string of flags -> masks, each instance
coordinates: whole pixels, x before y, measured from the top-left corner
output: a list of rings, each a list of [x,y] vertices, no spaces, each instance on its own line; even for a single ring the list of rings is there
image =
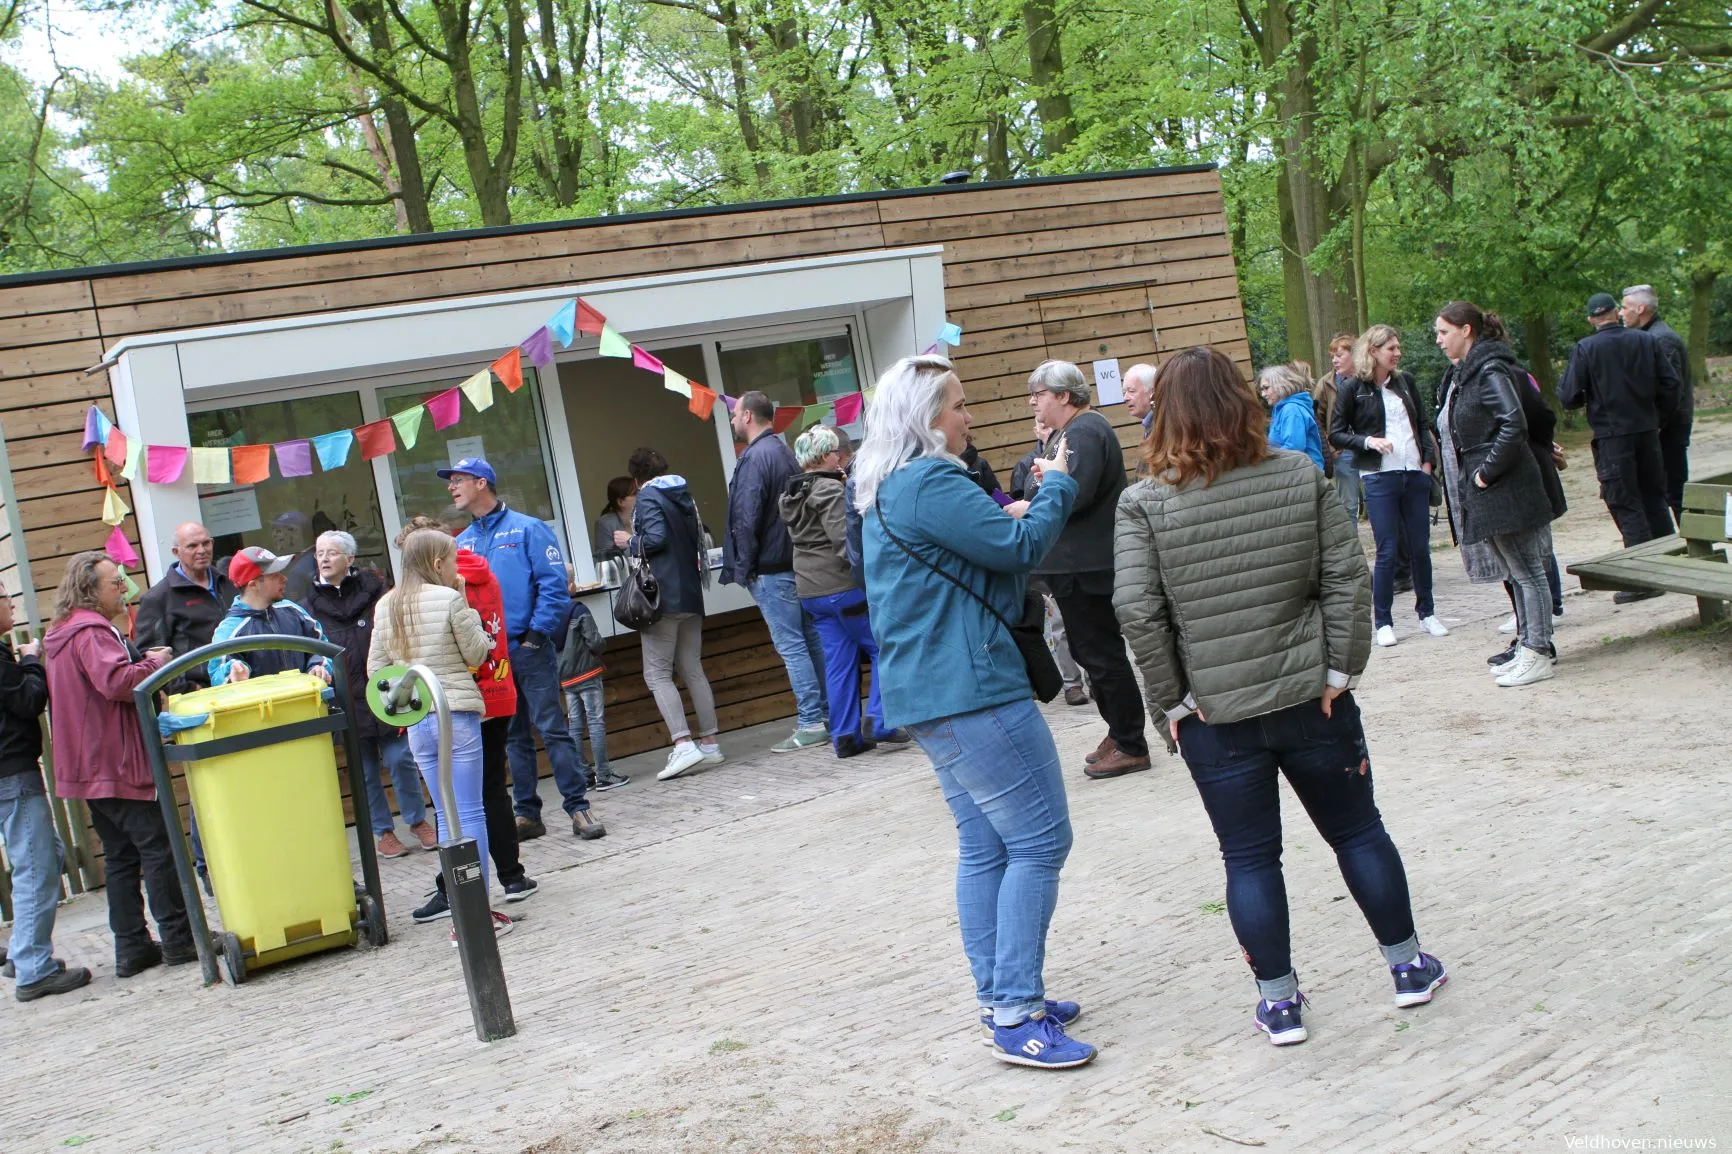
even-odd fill
[[[547,322],[487,366],[456,385],[393,415],[354,427],[277,443],[205,447],[145,444],[137,436],[128,436],[94,405],[87,412],[81,452],[91,453],[96,479],[105,489],[102,520],[113,528],[104,550],[124,566],[140,562],[122,527],[130,509],[116,492],[115,471],[130,484],[176,484],[190,469],[193,482],[203,485],[252,485],[271,478],[273,459],[277,477],[309,477],[315,470],[329,471],[348,466],[358,446],[362,463],[418,444],[424,424],[430,420],[433,431],[444,431],[462,420],[464,397],[477,413],[495,404],[494,378],[512,395],[523,387],[523,361],[539,369],[554,363],[554,342],[569,348],[580,333],[597,338],[599,356],[629,360],[637,369],[659,376],[665,389],[686,398],[688,411],[700,420],[710,420],[718,397],[732,414],[738,400],[679,373],[614,329],[600,311],[579,297],[563,302]],[[858,421],[873,390],[869,389],[810,406],[784,406],[777,409],[773,428],[779,434],[799,421],[802,429],[832,416],[838,426]],[[961,344],[962,328],[946,321],[926,354]]]

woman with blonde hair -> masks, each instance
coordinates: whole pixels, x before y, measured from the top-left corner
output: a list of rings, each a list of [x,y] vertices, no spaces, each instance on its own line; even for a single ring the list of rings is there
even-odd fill
[[[1284,776],[1328,845],[1390,968],[1398,1008],[1426,1003],[1447,978],[1442,964],[1418,948],[1404,866],[1376,808],[1361,714],[1351,690],[1370,657],[1367,568],[1357,534],[1327,478],[1294,455],[1269,451],[1262,414],[1229,357],[1201,346],[1177,354],[1159,369],[1152,396],[1154,421],[1145,448],[1151,475],[1121,496],[1116,520],[1114,605],[1141,672],[1149,705],[1164,711],[1216,834],[1225,866],[1229,920],[1259,987],[1254,1023],[1278,1046],[1304,1041],[1303,998],[1292,962],[1287,897],[1281,866],[1280,776]]]
[[[379,602],[367,664],[369,679],[390,664],[423,664],[437,677],[450,710],[452,788],[464,832],[476,839],[485,887],[489,882],[490,847],[482,795],[483,768],[481,726],[484,702],[472,671],[489,657],[493,645],[478,612],[467,603],[457,565],[457,543],[445,533],[429,528],[412,531],[402,543],[400,583]],[[431,713],[409,729],[410,745],[434,803],[441,842],[451,840],[449,818],[438,782],[438,717]],[[512,923],[505,914],[493,913],[496,933],[508,933]]]
[[[1329,433],[1332,445],[1353,451],[1376,541],[1376,564],[1373,579],[1374,640],[1379,647],[1396,645],[1392,611],[1400,544],[1406,542],[1420,627],[1433,636],[1446,636],[1449,631],[1435,615],[1429,541],[1431,478],[1438,465],[1438,446],[1420,405],[1417,389],[1410,375],[1397,370],[1402,354],[1398,333],[1390,325],[1373,325],[1356,340],[1353,352],[1355,376],[1343,382]]]
[[[1322,470],[1325,465],[1322,438],[1316,419],[1308,367],[1299,361],[1265,367],[1258,375],[1258,391],[1271,409],[1268,437],[1271,446],[1304,453]]]

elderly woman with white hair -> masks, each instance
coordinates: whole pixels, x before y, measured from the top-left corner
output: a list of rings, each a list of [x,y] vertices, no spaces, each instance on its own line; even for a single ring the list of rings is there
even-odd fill
[[[385,793],[381,767],[388,768],[403,818],[423,849],[435,849],[438,836],[428,820],[421,777],[403,731],[379,721],[365,703],[366,660],[371,641],[375,608],[386,591],[385,581],[376,570],[354,568],[358,545],[352,535],[342,531],[329,531],[318,536],[314,549],[318,577],[306,592],[304,608],[319,622],[329,640],[342,647],[358,732],[372,825],[380,857],[399,857],[409,849],[396,835],[391,807]]]
[[[885,723],[876,668],[878,649],[869,621],[866,596],[847,552],[846,478],[840,463],[844,446],[836,429],[822,424],[807,429],[796,441],[793,452],[803,472],[790,477],[779,499],[780,515],[790,530],[797,595],[812,618],[823,652],[832,744],[838,758],[852,757],[875,747],[878,741],[904,743],[911,740],[905,730],[893,730]],[[863,659],[872,661],[874,670],[864,721],[860,709],[860,665]]]
[[[1034,698],[1027,664],[1010,626],[1028,620],[1028,572],[1051,550],[1076,502],[1077,484],[1069,475],[1069,450],[1060,443],[1034,465],[1041,487],[1019,516],[1009,516],[970,478],[961,462],[970,422],[962,384],[943,357],[921,356],[899,361],[879,379],[854,469],[855,503],[863,518],[863,550],[870,617],[880,649],[878,669],[885,714],[890,724],[905,725],[930,759],[958,830],[956,893],[963,946],[975,982],[979,1019],[998,1061],[1052,1070],[1092,1061],[1096,1048],[1068,1037],[1064,1029],[1081,1013],[1077,1002],[1048,1000],[1043,975],[1048,931],[1057,901],[1059,875],[1073,841],[1066,794],[1053,736]]]
[[[1322,435],[1317,423],[1308,368],[1296,362],[1265,367],[1257,376],[1258,391],[1271,409],[1267,439],[1273,447],[1306,453],[1321,471],[1324,467]]]

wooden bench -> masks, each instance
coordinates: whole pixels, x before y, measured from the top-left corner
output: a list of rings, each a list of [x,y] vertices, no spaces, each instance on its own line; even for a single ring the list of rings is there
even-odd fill
[[[1728,500],[1732,498],[1732,473],[1686,484],[1684,493],[1681,532],[1566,567],[1587,590],[1632,591],[1654,590],[1696,596],[1703,625],[1725,619],[1732,596],[1732,566],[1729,562]]]

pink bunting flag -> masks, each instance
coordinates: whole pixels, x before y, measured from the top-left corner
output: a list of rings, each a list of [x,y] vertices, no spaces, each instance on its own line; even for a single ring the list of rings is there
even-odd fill
[[[576,302],[576,325],[579,332],[598,337],[607,325],[606,317],[579,297]]]
[[[545,367],[553,362],[552,336],[546,327],[542,327],[521,343],[520,347],[523,353],[535,367]]]
[[[109,462],[118,468],[124,466],[128,455],[129,441],[125,434],[117,428],[113,428],[104,446],[104,455]]]
[[[285,478],[309,476],[313,473],[312,460],[312,447],[309,440],[302,439],[277,443],[273,446],[277,463],[279,475]]]
[[[121,527],[115,526],[108,538],[103,549],[111,559],[123,565],[137,565],[140,559]]]
[[[836,422],[840,425],[852,424],[860,418],[863,408],[864,399],[861,393],[851,393],[836,399],[834,403],[834,410]]]
[[[150,445],[147,451],[147,480],[153,484],[172,484],[179,480],[189,457],[189,449],[185,447]]]
[[[446,429],[457,423],[461,416],[461,387],[455,387],[430,398],[426,403],[426,407],[433,420],[433,426],[436,431]]]
[[[664,374],[665,367],[662,361],[638,346],[632,345],[631,350],[631,357],[634,367],[642,370],[660,375]]]

